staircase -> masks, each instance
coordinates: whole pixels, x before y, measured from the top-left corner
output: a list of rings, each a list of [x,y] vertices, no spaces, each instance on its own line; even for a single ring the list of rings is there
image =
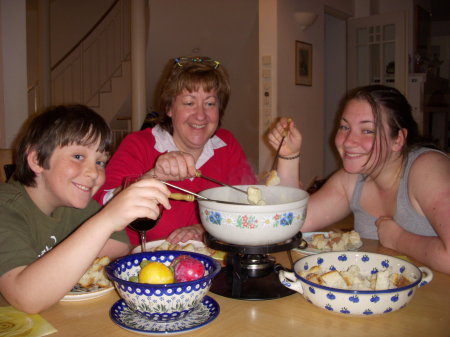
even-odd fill
[[[117,70],[112,75],[105,84],[86,104],[105,118],[108,122],[112,122],[117,116],[121,112],[121,108],[129,101],[131,90],[130,91],[131,83],[131,63],[130,59],[123,60]]]
[[[52,104],[82,103],[90,107],[101,115],[110,124],[114,121],[129,99],[131,92],[131,68],[130,45],[130,0],[117,0],[88,34],[59,62],[52,69],[51,77],[52,89]],[[124,130],[116,130],[122,135],[118,138],[123,138]]]

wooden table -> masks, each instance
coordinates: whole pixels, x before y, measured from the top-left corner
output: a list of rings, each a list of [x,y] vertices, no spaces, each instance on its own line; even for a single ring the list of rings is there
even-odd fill
[[[434,277],[430,284],[418,289],[413,299],[405,308],[390,314],[367,317],[354,317],[328,312],[309,303],[298,293],[280,299],[260,301],[251,301],[232,299],[209,293],[220,305],[220,314],[212,323],[195,331],[183,334],[185,336],[227,336],[253,336],[257,337],[266,336],[330,336],[334,337],[343,336],[393,336],[397,337],[410,336],[450,337],[450,275],[434,272]],[[116,292],[111,292],[102,297],[79,302],[61,302],[40,314],[59,331],[50,336],[78,337],[99,336],[130,336],[137,335],[114,324],[109,317],[109,309],[119,298]],[[398,255],[397,253],[380,246],[376,240],[365,240],[362,250],[392,255]],[[288,260],[286,252],[272,254],[278,262],[288,266]],[[293,252],[294,261],[303,256],[299,253]],[[0,297],[0,306],[8,305],[4,299]]]

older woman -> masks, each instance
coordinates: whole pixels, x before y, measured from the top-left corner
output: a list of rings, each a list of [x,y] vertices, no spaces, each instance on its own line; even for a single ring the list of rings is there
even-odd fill
[[[156,121],[156,126],[130,134],[122,142],[110,161],[106,169],[106,182],[95,198],[102,204],[106,203],[120,187],[125,176],[137,174],[147,175],[166,181],[176,181],[175,185],[194,192],[198,192],[218,185],[204,179],[194,177],[198,169],[205,175],[230,184],[256,184],[256,178],[239,143],[230,132],[219,127],[229,99],[230,87],[227,72],[218,61],[203,57],[187,58],[183,57],[172,60],[168,67],[167,75],[163,78],[159,100],[160,114]],[[194,239],[201,240],[204,231],[199,218],[197,204],[188,202],[171,200],[172,208],[164,211],[158,225],[147,233],[147,240],[166,238],[173,243]],[[139,244],[138,234],[131,229],[127,229],[131,244]]]
[[[382,245],[408,255],[442,272],[450,273],[450,160],[446,154],[428,147],[419,135],[417,124],[412,117],[411,108],[404,96],[396,89],[380,85],[374,85],[354,89],[345,98],[339,127],[335,139],[335,144],[342,161],[342,168],[332,175],[323,186],[311,196],[308,205],[307,216],[302,231],[314,231],[338,221],[352,212],[355,218],[355,228],[363,238],[378,239]],[[290,133],[280,150],[281,158],[294,158],[290,160],[279,160],[278,173],[283,184],[298,186],[298,161],[302,139],[294,123],[289,123]],[[280,141],[283,128],[289,125],[284,117],[272,131],[269,137],[272,146],[276,149]]]

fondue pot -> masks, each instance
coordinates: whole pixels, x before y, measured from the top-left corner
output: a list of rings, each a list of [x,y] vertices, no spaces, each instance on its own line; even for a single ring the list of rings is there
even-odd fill
[[[268,245],[282,242],[291,238],[299,232],[306,216],[306,209],[309,195],[306,191],[296,188],[281,186],[251,185],[261,190],[265,205],[249,205],[245,194],[239,192],[229,187],[220,187],[204,190],[199,194],[211,199],[243,203],[243,205],[236,205],[204,200],[198,200],[201,220],[206,231],[217,239],[230,244],[254,246],[263,245]],[[239,185],[240,190],[246,190],[250,185]]]
[[[241,203],[237,205],[198,199],[200,214],[202,222],[206,231],[205,242],[209,247],[227,252],[225,266],[214,280],[210,290],[214,293],[227,297],[245,300],[260,300],[273,299],[292,295],[296,292],[287,288],[279,282],[278,273],[281,267],[269,253],[286,251],[291,262],[290,250],[300,245],[302,235],[300,231],[306,216],[306,208],[309,196],[307,192],[295,188],[279,186],[251,185],[260,189],[265,205],[249,205],[246,194],[229,187],[221,187],[209,189],[199,194],[210,199]],[[246,191],[249,185],[239,185],[239,189]]]

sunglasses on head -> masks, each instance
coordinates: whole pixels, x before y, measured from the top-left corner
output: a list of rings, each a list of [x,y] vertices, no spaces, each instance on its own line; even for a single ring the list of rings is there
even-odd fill
[[[184,57],[174,58],[176,64],[181,67],[186,64],[189,63],[202,63],[208,65],[209,65],[215,69],[219,68],[220,62],[207,57],[206,58],[194,57],[195,58]]]

